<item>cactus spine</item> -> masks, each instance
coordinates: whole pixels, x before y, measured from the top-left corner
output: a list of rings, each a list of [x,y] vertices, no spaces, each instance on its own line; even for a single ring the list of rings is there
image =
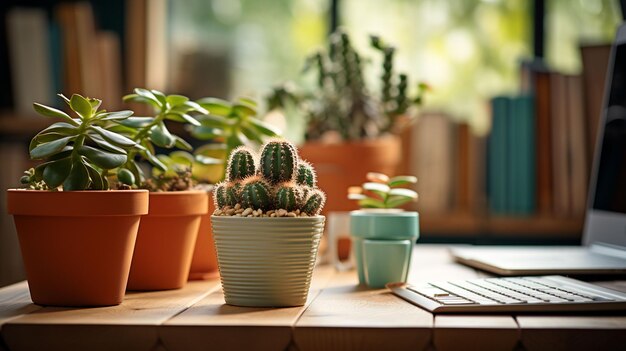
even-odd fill
[[[239,147],[232,151],[230,158],[228,162],[226,179],[229,181],[235,181],[242,180],[246,178],[255,174],[256,170],[254,152],[246,147]]]
[[[314,187],[316,186],[316,175],[314,170],[310,163],[301,160],[298,164],[296,180],[297,184],[305,186]]]
[[[290,143],[286,141],[276,140],[267,142],[262,149],[260,163],[260,170],[262,175],[270,184],[275,185],[282,182],[286,182],[294,180],[298,157],[295,147]]]
[[[326,201],[326,197],[324,193],[318,189],[312,189],[309,193],[302,207],[301,206],[301,211],[302,211],[308,214],[314,215],[318,215],[321,211]]]
[[[217,184],[214,190],[214,194],[215,202],[217,208],[222,208],[226,206],[233,206],[240,202],[240,198],[239,193],[241,189],[241,184],[233,182],[222,182]]]
[[[241,190],[241,203],[243,207],[249,207],[255,209],[260,209],[264,210],[269,209],[272,203],[271,198],[271,187],[265,180],[257,176],[253,176],[245,180]]]

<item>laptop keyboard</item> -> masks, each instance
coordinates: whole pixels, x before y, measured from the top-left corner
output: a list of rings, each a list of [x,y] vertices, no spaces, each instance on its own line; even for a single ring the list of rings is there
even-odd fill
[[[472,304],[487,305],[532,304],[559,303],[574,303],[607,302],[616,300],[608,294],[601,294],[588,290],[579,289],[573,286],[565,286],[540,277],[516,277],[512,278],[493,278],[443,282],[434,282],[422,285],[408,285],[407,289],[433,300],[443,305],[468,305]]]

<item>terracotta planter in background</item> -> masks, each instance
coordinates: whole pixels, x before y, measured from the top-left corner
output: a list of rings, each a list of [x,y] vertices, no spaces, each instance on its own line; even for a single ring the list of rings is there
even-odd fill
[[[205,280],[219,277],[217,257],[211,225],[211,216],[215,209],[212,194],[209,192],[208,201],[208,213],[202,216],[192,260],[189,276],[189,280]]]
[[[139,229],[128,282],[127,290],[161,290],[182,288],[188,279],[191,261],[202,216],[208,212],[208,194],[204,191],[178,191],[174,192],[150,192],[149,214],[143,217]]]
[[[148,213],[148,194],[147,190],[111,191],[78,191],[58,192],[23,190],[8,190],[8,212],[13,215],[17,231],[32,300],[35,304],[58,306],[105,306],[120,304],[125,292],[134,247],[141,216]]]
[[[327,201],[323,212],[327,213],[331,211],[350,211],[358,208],[357,202],[347,199],[347,189],[351,186],[359,185],[365,180],[364,175],[368,172],[380,172],[390,175],[394,175],[401,160],[402,152],[400,139],[396,136],[390,135],[376,139],[332,144],[316,142],[308,142],[299,148],[301,157],[311,163],[317,171],[318,187],[327,193]]]

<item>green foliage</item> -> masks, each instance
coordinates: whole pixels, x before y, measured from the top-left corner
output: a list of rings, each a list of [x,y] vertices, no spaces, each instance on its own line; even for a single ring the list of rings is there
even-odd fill
[[[152,117],[134,117],[126,119],[117,130],[129,136],[129,138],[143,147],[138,153],[141,157],[151,163],[154,167],[162,172],[168,172],[168,166],[163,163],[162,158],[155,156],[155,147],[170,149],[175,147],[187,151],[192,151],[191,145],[182,138],[170,132],[165,122],[172,121],[191,126],[201,126],[200,122],[191,114],[201,114],[206,115],[210,112],[196,102],[190,101],[187,97],[180,95],[165,95],[161,91],[136,88],[133,93],[124,97],[124,102],[136,102],[146,104],[152,107],[156,114]],[[145,180],[144,175],[138,167],[133,166],[132,162],[128,162],[122,166],[133,174],[134,185],[140,186]],[[129,160],[134,159],[136,151],[129,155]],[[127,178],[120,181],[127,181],[131,178]]]
[[[296,180],[297,184],[306,186],[311,187],[316,187],[316,174],[314,169],[311,164],[305,161],[301,160],[298,163],[298,168]]]
[[[267,181],[274,185],[280,183],[294,180],[296,173],[298,159],[298,155],[295,146],[286,141],[280,140],[271,140],[262,147],[260,158],[260,172]]]
[[[325,194],[315,187],[315,172],[309,163],[300,160],[296,149],[294,145],[286,141],[274,139],[264,145],[261,152],[261,163],[257,174],[249,176],[242,180],[235,178],[230,181],[219,183],[215,189],[215,199],[217,208],[222,210],[227,206],[234,206],[239,203],[243,208],[261,209],[265,211],[283,209],[287,211],[299,211],[308,215],[318,215],[323,207],[325,200]],[[235,163],[244,160],[249,161],[247,155],[253,155],[252,150],[242,148],[237,151],[243,151],[243,156],[235,152],[230,159],[227,167],[230,171]],[[302,176],[300,181],[296,183],[296,174],[301,170]]]
[[[232,151],[228,162],[226,179],[229,181],[233,181],[242,180],[255,174],[256,172],[256,163],[253,151],[246,147],[241,146]]]
[[[413,96],[408,93],[409,80],[407,74],[397,74],[394,70],[394,60],[395,48],[385,43],[378,36],[371,36],[370,43],[373,49],[382,53],[383,57],[381,72],[381,90],[379,96],[374,95],[364,79],[364,63],[367,59],[353,47],[350,37],[344,32],[339,30],[330,36],[327,50],[314,53],[305,60],[304,73],[315,71],[317,78],[316,90],[311,91],[291,89],[289,84],[276,87],[268,98],[269,108],[282,108],[286,111],[288,106],[296,105],[306,116],[308,123],[305,137],[309,140],[317,140],[330,131],[337,131],[344,140],[356,140],[371,137],[376,137],[389,132],[396,132],[402,123],[397,120],[401,116],[413,117],[409,112],[410,107],[421,105],[427,85],[419,83]]]
[[[53,124],[38,133],[30,142],[29,151],[31,159],[43,161],[37,167],[26,172],[20,181],[33,189],[56,189],[62,186],[64,191],[81,190],[109,190],[108,176],[110,171],[126,163],[134,164],[133,160],[127,155],[144,149],[135,142],[114,130],[129,119],[133,112],[129,111],[108,112],[100,109],[101,100],[85,97],[75,94],[69,98],[58,94],[78,117],[72,117],[63,111],[37,103],[33,104],[35,111],[44,116],[58,118],[64,120]]]
[[[352,200],[357,200],[361,208],[395,208],[412,201],[417,201],[418,195],[414,190],[398,187],[416,183],[418,178],[411,176],[397,176],[391,178],[384,174],[371,172],[366,175],[368,182],[363,183],[361,187],[351,187],[348,191],[348,198]]]

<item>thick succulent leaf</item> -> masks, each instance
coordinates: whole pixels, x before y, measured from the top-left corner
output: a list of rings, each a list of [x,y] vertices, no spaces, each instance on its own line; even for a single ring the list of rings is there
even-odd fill
[[[88,100],[92,108],[92,111],[97,111],[100,106],[101,106],[102,102],[102,100],[94,98],[89,98]]]
[[[224,133],[221,129],[217,128],[208,127],[204,126],[203,126],[192,128],[190,132],[193,137],[199,140],[210,140],[220,136]]]
[[[240,103],[248,105],[253,108],[256,108],[258,105],[256,101],[250,98],[242,97],[237,100],[240,102]]]
[[[174,135],[175,141],[176,139],[175,146],[178,148],[187,151],[192,151],[193,149],[192,145],[182,138],[178,136]]]
[[[385,184],[389,182],[390,181],[389,176],[386,175],[382,173],[374,172],[368,172],[366,175],[366,179],[371,182],[383,183]]]
[[[166,106],[167,104],[167,100],[165,95],[161,92],[157,90],[150,90],[151,94],[152,93],[162,106]]]
[[[163,172],[167,171],[167,166],[164,164],[152,153],[146,149],[141,152],[142,156],[147,160],[153,165]]]
[[[77,150],[80,154],[84,156],[91,162],[97,166],[103,169],[111,169],[116,168],[127,162],[127,157],[126,155],[104,151],[89,146],[83,145]]]
[[[87,169],[79,158],[72,163],[72,168],[68,176],[63,183],[63,189],[66,191],[70,191],[83,190],[87,189],[90,183],[89,175]]]
[[[92,166],[87,163],[86,162],[85,166],[88,172],[91,183],[91,187],[90,188],[94,190],[108,190],[108,183],[106,183],[106,187],[105,188],[105,183],[102,176],[98,170]]]
[[[151,129],[150,140],[156,145],[160,147],[169,148],[173,147],[176,143],[176,139],[172,135],[167,128],[163,123],[159,123],[159,124],[155,126]]]
[[[136,102],[151,105],[156,109],[160,109],[159,102],[155,99],[157,98],[153,99],[146,98],[137,94],[130,94],[123,97],[123,101],[126,102]]]
[[[172,95],[168,95],[166,98],[167,102],[173,107],[184,104],[186,102],[190,100],[185,96],[173,94]]]
[[[161,109],[162,105],[158,98],[150,91],[146,89],[139,88],[135,88],[134,91],[137,95],[149,100],[155,103]]]
[[[128,152],[124,149],[114,145],[110,143],[103,138],[98,134],[94,133],[88,133],[87,135],[89,138],[91,140],[101,148],[102,148],[109,151],[114,153],[126,155]]]
[[[45,183],[51,188],[55,188],[61,185],[66,179],[69,175],[72,167],[72,161],[71,157],[67,157],[62,159],[47,163],[43,170],[42,177]]]
[[[71,136],[70,137],[66,137],[38,145],[30,151],[30,155],[31,159],[39,159],[47,157],[56,153],[63,149],[67,145],[70,140],[75,137]]]
[[[196,117],[202,126],[208,127],[223,128],[227,126],[235,125],[236,121],[222,116],[214,115],[202,115]]]
[[[119,123],[123,125],[134,128],[139,128],[147,126],[155,121],[153,117],[128,117],[130,118],[124,120]]]
[[[390,187],[388,185],[380,183],[372,182],[367,182],[362,185],[363,189],[385,195],[390,191]]]
[[[367,196],[363,194],[357,193],[349,193],[348,195],[348,199],[353,200],[361,200],[367,198]]]
[[[68,135],[57,133],[47,133],[43,134],[39,134],[34,137],[31,141],[29,145],[29,151],[33,149],[40,144],[50,142],[67,136]]]
[[[61,97],[62,100],[69,106],[70,106],[70,99],[65,96],[64,94],[60,93],[56,95],[60,97]]]
[[[131,185],[135,184],[136,180],[135,176],[132,171],[126,168],[119,168],[117,172],[117,177],[120,182],[127,185]]]
[[[194,156],[195,162],[196,162],[203,165],[213,165],[224,164],[224,160],[218,158],[210,157],[198,154]]]
[[[247,125],[242,123],[240,127],[241,132],[249,139],[260,143],[262,142],[261,136],[257,133],[256,129]]]
[[[134,184],[139,185],[144,179],[143,171],[139,168],[135,162],[129,162],[124,166],[132,173],[134,177]],[[129,184],[127,185],[131,185],[133,184]]]
[[[38,103],[34,103],[33,106],[35,111],[40,114],[44,116],[56,118],[60,118],[64,120],[73,125],[78,125],[69,115],[62,111],[55,108],[43,105]]]
[[[77,94],[73,94],[70,100],[70,105],[72,109],[85,119],[91,118],[92,114],[92,107],[89,101],[85,98]]]
[[[175,151],[171,153],[170,152],[169,156],[172,161],[179,164],[182,164],[191,166],[194,162],[194,156],[191,154],[187,152],[183,151]]]
[[[417,177],[413,176],[398,176],[391,178],[388,183],[389,187],[395,187],[403,185],[412,184],[417,183]]]
[[[61,132],[59,133],[67,132],[67,133],[71,132],[75,134],[78,132],[77,129],[74,124],[67,123],[63,122],[58,122],[49,126],[38,133],[39,134],[41,134],[49,132]]]
[[[118,120],[116,121],[124,120],[132,116],[133,112],[134,111],[126,110],[121,110],[123,111],[109,112],[101,114],[98,115],[98,119],[100,119],[104,121],[113,120]]]
[[[227,116],[231,113],[232,109],[232,105],[227,101],[221,99],[208,97],[195,101],[200,105],[214,115],[223,116]]]
[[[282,134],[282,131],[274,126],[268,123],[267,123],[255,118],[251,118],[247,121],[251,124],[262,134],[266,135],[267,136],[277,136]]]
[[[243,117],[248,116],[254,116],[257,114],[256,110],[245,104],[239,103],[238,103],[233,106],[233,111],[238,115]]]
[[[417,200],[414,198],[400,196],[392,196],[387,199],[386,204],[387,204],[387,208],[394,208],[402,205],[409,202]]]
[[[123,147],[131,147],[137,145],[134,141],[126,137],[97,126],[91,126],[90,128],[102,136],[106,140],[118,146]]]
[[[200,122],[191,116],[185,113],[179,112],[171,112],[167,114],[166,114],[165,118],[171,120],[182,123],[186,123],[190,124],[194,126],[201,126]]]
[[[393,188],[395,189],[391,189],[388,193],[389,196],[397,196],[404,197],[412,199],[416,199],[419,195],[414,191],[410,189],[402,188]]]
[[[192,109],[197,112],[204,114],[209,114],[209,111],[211,110],[206,109],[199,104],[193,101],[187,101],[183,104],[186,106]]]
[[[386,208],[385,203],[379,200],[374,199],[370,198],[364,198],[366,199],[359,200],[359,206],[362,208]]]

